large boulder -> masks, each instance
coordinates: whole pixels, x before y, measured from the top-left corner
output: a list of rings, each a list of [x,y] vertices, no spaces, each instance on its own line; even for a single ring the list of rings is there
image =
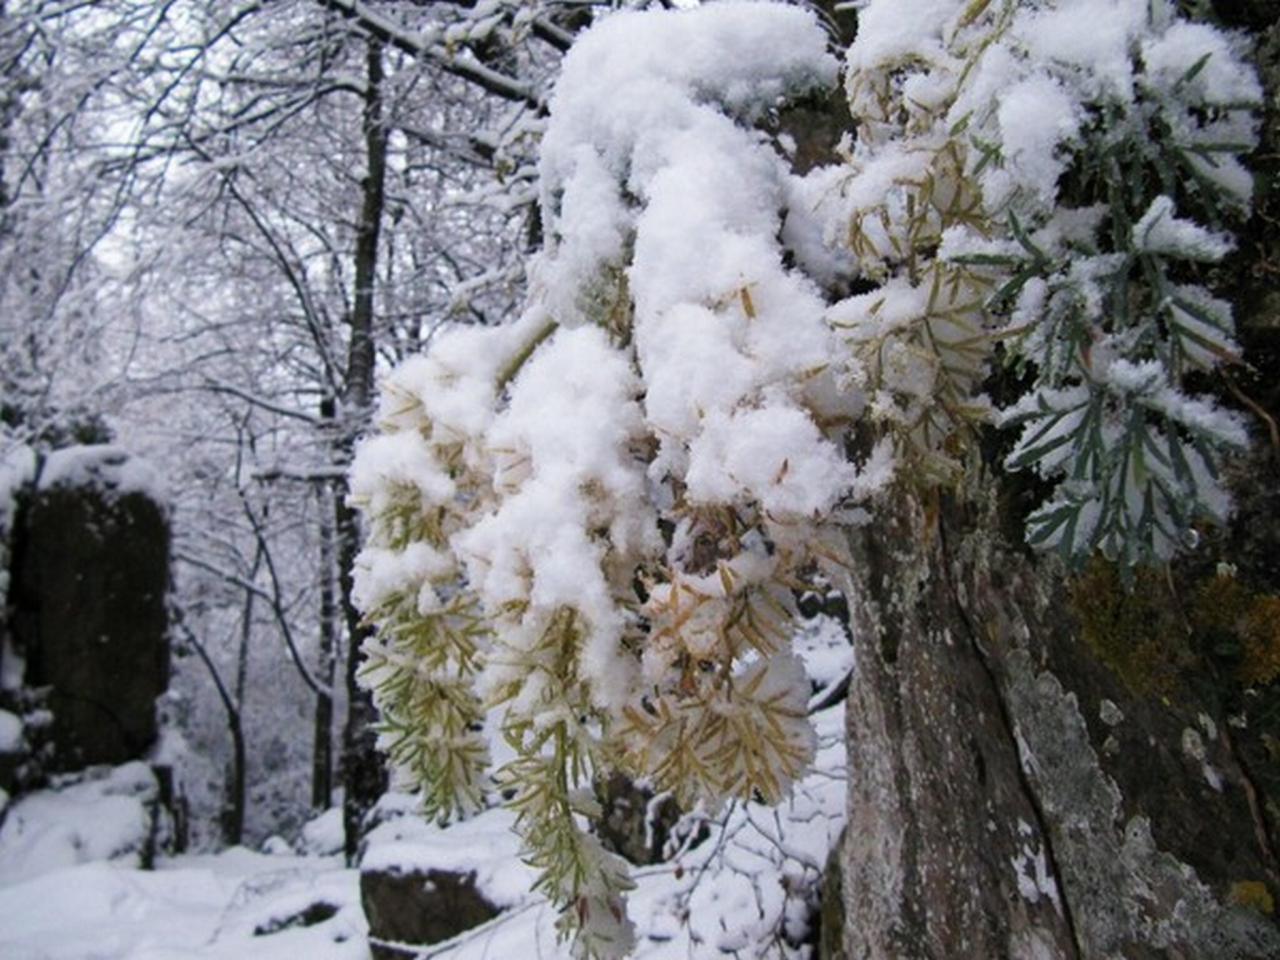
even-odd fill
[[[151,868],[158,854],[175,851],[179,845],[171,802],[166,806],[164,782],[157,772],[138,760],[116,767],[94,767],[79,773],[57,776],[52,787],[27,794],[11,802],[0,821],[0,887],[56,870],[94,861],[111,861],[127,867]]]
[[[154,471],[141,460],[109,444],[71,447],[51,454],[43,465],[16,537],[10,595],[13,640],[26,665],[23,680],[27,687],[47,688],[46,704],[52,712],[53,768],[73,770],[92,764],[115,764],[141,757],[157,738],[155,700],[167,687],[169,677],[166,596],[168,590],[170,533],[166,508]]]

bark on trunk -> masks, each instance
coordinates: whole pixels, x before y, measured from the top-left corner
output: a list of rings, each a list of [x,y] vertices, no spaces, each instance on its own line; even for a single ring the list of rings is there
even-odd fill
[[[925,511],[904,498],[892,518],[857,537],[851,598],[858,669],[850,693],[848,720],[851,778],[849,824],[844,850],[845,955],[850,958],[1026,957],[1031,958],[1280,957],[1280,932],[1267,914],[1276,880],[1273,833],[1255,782],[1230,741],[1227,715],[1181,680],[1161,696],[1106,667],[1082,636],[1081,621],[1111,600],[1089,595],[1055,563],[1032,558],[1010,533],[1008,487],[990,479],[981,491]],[[1173,595],[1140,602],[1175,605]]]
[[[317,694],[314,720],[311,805],[317,811],[326,809],[330,805],[333,781],[332,729],[333,725],[333,690],[336,671],[336,641],[338,630],[337,600],[334,581],[334,530],[330,488],[327,483],[317,487],[320,516],[320,579],[319,668],[317,678],[325,692]]]
[[[344,398],[345,436],[339,441],[339,462],[349,462],[354,441],[368,415],[372,399],[375,356],[374,345],[374,298],[387,158],[387,137],[382,115],[383,54],[381,41],[371,37],[367,41],[365,105],[362,122],[366,145],[367,174],[363,182],[362,208],[355,253],[355,288],[351,322],[351,337]],[[360,540],[359,516],[346,502],[346,483],[340,483],[335,491],[335,529],[337,537],[341,595],[348,640],[346,674],[348,707],[343,736],[344,844],[347,861],[353,861],[357,853],[362,819],[386,788],[387,778],[382,758],[377,754],[373,726],[377,717],[370,695],[355,682],[362,643],[368,631],[352,601],[352,571]]]
[[[849,828],[845,845],[846,947],[849,957],[1077,957],[1072,907],[1047,882],[1038,884],[1037,867],[1049,880],[1057,876],[1054,853],[1039,803],[1020,764],[1012,716],[966,607],[958,599],[950,579],[946,535],[927,534],[923,517],[906,502],[894,518],[857,538],[857,585],[850,591],[858,669],[851,687],[848,712],[851,777]]]

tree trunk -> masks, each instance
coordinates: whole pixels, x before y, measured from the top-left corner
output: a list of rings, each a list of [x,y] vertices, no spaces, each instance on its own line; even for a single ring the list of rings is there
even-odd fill
[[[245,807],[245,766],[246,760],[242,716],[231,694],[203,644],[182,619],[180,611],[174,625],[180,630],[207,670],[224,709],[233,750],[232,768],[228,776],[229,789],[228,802],[219,815],[224,844],[235,845],[242,841]],[[186,826],[175,824],[181,847],[186,847]]]
[[[314,722],[314,733],[311,805],[317,811],[326,809],[330,805],[333,781],[332,764],[333,688],[336,671],[336,642],[338,626],[337,600],[334,581],[334,529],[330,486],[326,483],[316,487],[320,516],[320,590],[319,667],[317,679],[325,692],[317,694]],[[334,406],[330,401],[327,405],[331,416]]]
[[[379,238],[384,205],[387,141],[382,115],[381,87],[383,78],[382,47],[379,39],[367,39],[366,86],[363,126],[366,145],[367,173],[362,185],[362,207],[355,252],[355,293],[350,321],[351,336],[343,402],[344,420],[337,463],[349,463],[355,439],[368,417],[372,399],[375,356],[374,345],[374,298]],[[347,714],[343,737],[344,847],[349,862],[356,856],[363,816],[385,790],[387,779],[384,765],[376,750],[374,728],[376,713],[370,694],[358,686],[356,679],[362,642],[369,631],[352,600],[352,570],[360,544],[359,517],[346,501],[346,482],[336,485],[334,510],[341,595],[348,640],[346,666]]]
[[[224,843],[229,846],[239,845],[243,840],[246,809],[247,783],[246,766],[247,762],[243,732],[242,714],[237,710],[229,710],[227,717],[229,732],[232,739],[233,752],[229,783],[229,793],[228,804],[224,809],[222,834]]]
[[[356,675],[360,659],[360,647],[369,630],[351,599],[353,565],[359,549],[359,532],[358,515],[345,501],[345,496],[335,499],[340,585],[348,643],[345,672],[348,701],[347,714],[343,733],[342,776],[344,791],[343,813],[344,831],[344,851],[349,863],[354,861],[358,851],[363,817],[387,788],[387,775],[383,760],[376,750],[374,731],[377,715],[371,696],[357,684]]]
[[[1270,957],[1280,955],[1280,933],[1267,915],[1276,889],[1275,828],[1221,706],[1186,679],[1163,673],[1167,660],[1102,663],[1096,648],[1110,639],[1089,633],[1098,612],[1133,604],[1161,632],[1174,624],[1156,612],[1178,602],[1157,577],[1138,580],[1147,594],[1126,596],[1119,578],[1086,576],[1064,591],[1068,578],[1055,563],[1034,560],[1007,532],[1010,503],[996,497],[1001,485],[989,480],[987,496],[943,501],[935,514],[904,501],[891,519],[858,537],[851,595],[858,669],[851,688],[848,717],[851,781],[848,832],[844,849],[845,955],[851,958],[980,957]],[[1180,656],[1178,639],[1169,638],[1168,661]],[[1118,676],[1114,666],[1156,674]]]
[[[243,841],[247,796],[247,762],[243,731],[243,720],[249,669],[253,619],[256,596],[252,591],[246,590],[241,616],[240,629],[233,694],[226,703],[229,729],[233,745],[232,763],[227,787],[228,795],[223,817],[223,841],[228,845],[238,845]],[[257,546],[248,581],[255,582],[263,557],[263,549],[260,542]]]

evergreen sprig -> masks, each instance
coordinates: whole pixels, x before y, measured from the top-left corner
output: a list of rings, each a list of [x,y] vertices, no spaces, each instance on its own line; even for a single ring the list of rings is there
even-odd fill
[[[1091,211],[1095,227],[1070,245],[1039,239],[1009,211],[1009,228],[1023,253],[1011,266],[1017,316],[1030,330],[1010,341],[1012,356],[1028,364],[1035,374],[1029,395],[1002,415],[1004,424],[1022,429],[1006,467],[1035,470],[1056,481],[1056,492],[1027,519],[1028,541],[1081,565],[1095,550],[1128,566],[1158,562],[1195,543],[1198,522],[1224,522],[1230,505],[1218,473],[1223,453],[1243,447],[1247,437],[1237,417],[1219,408],[1211,398],[1187,393],[1186,375],[1240,362],[1230,307],[1207,290],[1200,265],[1219,261],[1230,249],[1230,239],[1216,231],[1247,207],[1247,182],[1216,177],[1210,171],[1221,159],[1235,165],[1252,140],[1251,103],[1210,103],[1191,81],[1206,67],[1208,54],[1189,67],[1179,83],[1167,88],[1150,78],[1134,50],[1135,97],[1082,103],[1091,119],[1070,147],[1072,161],[1061,182],[1057,209],[1040,217],[1038,234],[1050,234],[1053,218]],[[1239,143],[1219,140],[1223,124],[1243,138]]]

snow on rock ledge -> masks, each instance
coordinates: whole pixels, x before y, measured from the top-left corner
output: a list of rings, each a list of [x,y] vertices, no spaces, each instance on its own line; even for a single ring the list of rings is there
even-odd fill
[[[91,487],[115,496],[139,493],[161,506],[168,502],[168,493],[157,471],[146,461],[115,445],[101,444],[73,446],[51,453],[45,461],[39,475],[38,489],[44,491],[56,488],[73,488]]]

